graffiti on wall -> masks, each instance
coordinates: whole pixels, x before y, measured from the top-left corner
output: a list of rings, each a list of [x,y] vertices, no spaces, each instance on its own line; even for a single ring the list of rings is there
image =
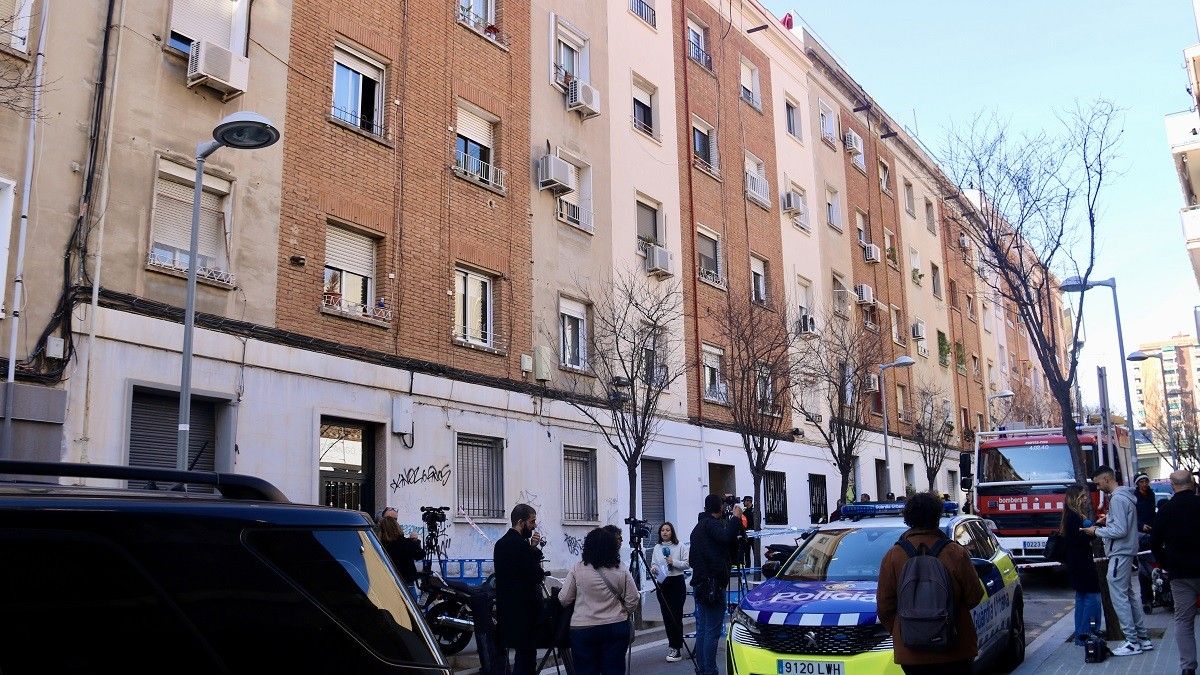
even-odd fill
[[[402,470],[389,484],[394,493],[402,487],[429,482],[437,482],[443,486],[447,485],[451,475],[451,466],[447,463],[439,467],[434,465],[410,467]]]
[[[582,547],[582,539],[576,537],[568,533],[564,532],[564,541],[568,551],[574,556],[578,556],[581,555]]]
[[[609,524],[617,524],[619,517],[618,500],[614,497],[609,497],[605,499],[605,522]]]
[[[532,506],[535,510],[540,512],[542,509],[542,504],[539,494],[527,489],[522,489],[519,494],[517,499],[517,503],[524,503]]]

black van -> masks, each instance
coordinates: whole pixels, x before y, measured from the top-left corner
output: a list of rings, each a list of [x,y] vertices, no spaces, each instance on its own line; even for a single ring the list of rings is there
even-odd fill
[[[0,461],[0,498],[0,673],[390,673],[446,675],[451,672],[414,602],[402,588],[364,513],[290,503],[274,485],[250,476],[97,465]],[[102,478],[120,487],[104,488],[58,484],[59,477]]]

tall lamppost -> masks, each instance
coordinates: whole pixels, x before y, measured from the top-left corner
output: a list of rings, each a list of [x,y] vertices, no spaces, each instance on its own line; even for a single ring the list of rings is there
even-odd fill
[[[995,430],[996,425],[993,422],[991,403],[994,399],[1009,399],[1014,397],[1015,395],[1013,391],[1005,389],[990,395],[987,398],[987,407],[989,427],[990,430]],[[1002,419],[1000,423],[1004,422],[1008,415],[1008,411]]]
[[[1064,292],[1085,292],[1089,289],[1098,286],[1105,286],[1111,289],[1117,334],[1119,354],[1125,355],[1122,325],[1120,317],[1115,278],[1111,278],[1100,280],[1084,280],[1079,277],[1071,277],[1060,283],[1060,289]],[[1130,443],[1128,462],[1131,472],[1136,472],[1135,428],[1126,359],[1121,358],[1122,382],[1126,406],[1126,423],[1129,435]]]
[[[1150,353],[1139,350],[1131,353],[1125,359],[1134,362],[1141,362],[1151,358],[1158,359],[1160,363],[1160,369],[1164,407],[1163,415],[1167,433],[1167,440],[1171,455],[1172,469],[1178,469],[1178,453],[1171,420],[1169,400],[1165,375],[1165,363],[1161,353]]]
[[[231,114],[220,121],[213,130],[213,141],[199,141],[196,147],[196,163],[189,250],[180,389],[177,446],[177,470],[187,470],[190,429],[191,375],[197,273],[197,256],[205,159],[221,147],[249,150],[265,148],[277,142],[281,134],[267,118],[254,112],[243,111]]]
[[[891,471],[888,423],[888,409],[887,404],[888,398],[885,377],[885,371],[891,368],[912,366],[915,361],[910,357],[906,355],[900,357],[893,362],[879,365],[880,377],[880,397],[882,402],[883,424],[883,444],[885,459],[885,492],[892,493],[891,478]]]

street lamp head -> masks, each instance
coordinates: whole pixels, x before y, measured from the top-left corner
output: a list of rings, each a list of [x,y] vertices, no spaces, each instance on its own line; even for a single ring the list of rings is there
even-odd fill
[[[1157,358],[1161,359],[1161,355],[1149,353],[1140,350],[1130,353],[1126,358],[1127,360],[1133,362],[1140,362],[1152,358]]]
[[[267,118],[257,113],[248,111],[244,111],[231,114],[222,119],[213,130],[213,139],[223,146],[238,149],[258,149],[270,146],[277,142],[280,137],[280,133]]]
[[[916,361],[911,357],[906,355],[900,357],[895,361],[891,365],[895,367],[908,367],[913,365]]]
[[[989,400],[994,399],[1000,398],[1005,399],[1011,398],[1015,396],[1014,392],[1006,389],[995,393],[989,396]]]
[[[1115,278],[1111,278],[1098,280],[1089,280],[1085,282],[1083,279],[1077,276],[1072,276],[1064,280],[1059,286],[1061,291],[1066,292],[1082,292],[1094,287],[1099,286],[1115,287]]]

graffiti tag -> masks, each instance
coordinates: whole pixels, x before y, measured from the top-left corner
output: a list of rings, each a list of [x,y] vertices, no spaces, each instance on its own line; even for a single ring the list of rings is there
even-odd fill
[[[420,484],[426,482],[437,482],[444,486],[448,484],[452,472],[448,463],[439,468],[433,464],[426,467],[413,467],[402,470],[390,483],[390,487],[394,492],[403,486]]]
[[[564,532],[564,541],[567,548],[571,554],[576,556],[581,554],[582,546],[582,541],[581,539]]]

